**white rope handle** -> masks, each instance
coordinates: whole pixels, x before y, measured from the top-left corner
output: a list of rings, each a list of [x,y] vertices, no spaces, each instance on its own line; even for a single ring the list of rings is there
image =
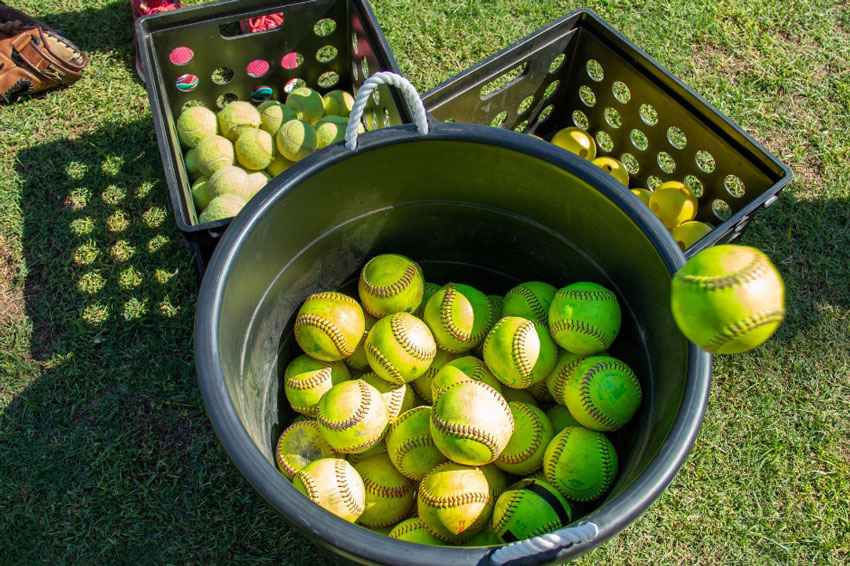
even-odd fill
[[[595,538],[599,532],[597,524],[589,522],[532,538],[515,542],[497,549],[492,554],[490,558],[492,566],[498,566],[508,564],[515,560],[532,557],[538,554],[559,549],[565,549],[573,545],[588,542]]]
[[[388,84],[396,87],[401,91],[412,111],[414,122],[419,132],[424,135],[429,132],[425,108],[415,87],[403,76],[390,72],[378,72],[367,79],[361,87],[355,99],[351,112],[345,135],[345,144],[348,149],[354,151],[357,147],[358,131],[368,98],[379,85]]]

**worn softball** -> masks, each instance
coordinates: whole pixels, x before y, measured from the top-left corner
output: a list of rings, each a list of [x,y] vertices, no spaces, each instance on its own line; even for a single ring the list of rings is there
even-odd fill
[[[641,402],[642,390],[635,374],[625,362],[609,356],[591,356],[581,362],[573,373],[574,377],[566,382],[564,392],[565,405],[576,420],[584,426],[592,430],[603,431],[612,431],[620,429],[633,417]]]
[[[476,535],[463,543],[463,546],[468,547],[482,547],[503,545],[504,541],[494,533],[491,522],[489,522],[481,528]],[[494,501],[492,505],[496,505]]]
[[[572,415],[567,407],[563,405],[554,405],[547,410],[546,414],[552,425],[554,434],[556,435],[569,426],[581,426],[579,422]]]
[[[413,517],[400,522],[389,532],[388,537],[414,543],[438,546],[444,546],[448,543],[440,539],[430,533],[421,518],[417,517]]]
[[[504,302],[504,297],[496,295],[486,295],[487,299],[490,304],[491,310],[490,308],[491,313],[490,320],[487,327],[492,329],[494,324],[501,318],[502,306]],[[483,350],[484,340],[470,351],[473,355],[483,360]]]
[[[501,311],[501,317],[512,316],[517,316],[537,321],[544,325],[548,325],[548,318],[549,308],[557,290],[553,285],[538,281],[528,281],[520,284],[508,291],[505,295]]]
[[[534,406],[538,406],[537,400],[534,397],[527,389],[518,389],[507,387],[502,387],[502,394],[506,401],[511,402],[519,402]]]
[[[405,412],[390,424],[386,437],[387,452],[396,469],[405,476],[414,480],[420,480],[433,468],[439,464],[444,463],[447,459],[437,447],[431,435],[430,425],[432,408],[428,406],[419,406]]]
[[[450,386],[439,396],[434,405],[431,417],[431,433],[437,448],[448,458],[458,463],[475,466],[485,465],[496,460],[504,449],[510,439],[514,429],[513,417],[507,402],[495,389],[481,382],[475,381],[461,381]]]
[[[477,289],[468,285],[450,282],[434,293],[425,305],[423,319],[434,335],[434,339],[439,347],[449,352],[460,353],[468,352],[484,341],[490,326],[492,316],[490,303],[485,295]]]
[[[511,486],[496,502],[491,521],[494,533],[506,543],[527,539],[560,529],[571,521],[571,512],[570,505],[556,489],[547,483],[533,479],[525,479]]]
[[[422,271],[418,264],[405,256],[398,254],[381,254],[370,259],[361,270],[358,283],[358,294],[365,311],[378,318],[397,312],[413,313],[420,306],[423,296],[425,283]]]
[[[346,366],[340,361],[323,361],[303,354],[293,359],[284,370],[284,394],[294,411],[312,417],[316,416],[320,397],[334,385],[350,379],[350,375]]]
[[[437,347],[430,330],[421,320],[406,312],[397,312],[378,320],[369,332],[364,344],[364,348],[368,362],[373,371],[382,378],[395,384],[403,384],[416,379],[426,372],[436,354]]]
[[[701,251],[690,258],[684,266],[674,274],[671,289],[671,307],[676,324],[687,338],[705,350],[720,354],[740,353],[759,346],[772,336],[784,319],[784,284],[774,265],[764,253],[752,247],[733,245],[718,245]]]
[[[460,354],[449,353],[444,350],[437,348],[436,354],[425,373],[410,383],[416,393],[429,405],[433,404],[432,387],[432,381],[441,368],[447,363],[457,358]]]
[[[389,422],[394,421],[399,415],[408,410],[413,408],[415,400],[413,391],[409,384],[399,384],[391,383],[383,379],[373,372],[370,372],[360,377],[380,392],[387,407]]]
[[[363,452],[382,440],[388,423],[388,413],[386,405],[379,391],[365,381],[360,379],[336,384],[323,395],[319,403],[317,419],[321,434],[338,453],[351,454]]]
[[[342,293],[332,291],[314,294],[308,297],[298,311],[294,325],[294,334],[297,342],[304,352],[317,359],[328,361],[341,360],[352,354],[359,343],[365,331],[365,320],[362,309],[355,299]]]
[[[363,452],[352,454],[347,454],[345,457],[349,463],[356,467],[359,462],[370,457],[381,454],[387,454],[387,448],[385,439],[384,439]]]
[[[283,431],[278,440],[275,451],[275,458],[278,469],[287,479],[291,480],[297,472],[312,462],[322,458],[333,458],[339,456],[322,436],[316,421],[304,420],[292,424]]]
[[[369,372],[371,371],[365,351],[364,344],[369,332],[378,319],[365,312],[364,313],[365,330],[360,342],[355,348],[352,354],[344,359],[345,364],[352,369],[364,372]]]
[[[417,500],[418,514],[429,531],[436,537],[449,542],[463,542],[476,534],[489,520],[492,510],[487,482],[485,476],[479,469],[451,462],[447,462],[434,468],[424,477],[419,486]]]
[[[506,474],[492,463],[478,468],[485,476],[487,480],[490,498],[488,506],[492,508],[500,495],[504,492],[508,485],[508,479]]]
[[[354,467],[363,481],[365,492],[365,504],[363,513],[359,516],[358,523],[368,527],[382,527],[394,525],[409,515],[415,504],[415,482],[409,479],[397,471],[386,454],[380,454],[361,460]]]
[[[548,390],[557,404],[564,405],[565,403],[563,395],[564,391],[565,383],[571,378],[572,374],[581,362],[589,356],[576,354],[563,349],[559,349],[555,365],[552,370],[546,378],[545,383]]]
[[[322,458],[307,465],[296,474],[293,480],[293,485],[315,503],[338,516],[352,523],[358,519],[365,509],[365,487],[358,473],[346,460],[339,458]]]
[[[526,391],[532,395],[538,404],[550,404],[555,402],[549,391],[546,384],[546,380],[545,379],[526,388]]]
[[[484,344],[484,361],[497,379],[509,387],[523,389],[544,380],[554,366],[557,355],[557,348],[544,324],[517,316],[507,316],[499,320],[489,332]]]
[[[500,469],[511,474],[520,475],[531,474],[542,466],[545,450],[554,435],[552,425],[544,412],[536,406],[514,401],[509,403],[514,422],[514,432],[505,448],[493,464]]]
[[[592,282],[578,282],[559,289],[550,307],[549,316],[549,326],[552,337],[559,346],[577,354],[592,355],[607,349],[619,333],[621,322],[621,311],[616,295],[605,287]]]
[[[618,470],[618,458],[613,445],[604,433],[580,427],[567,427],[555,436],[549,444],[544,455],[544,471],[547,482],[557,489],[563,496],[571,500],[586,501],[600,497],[612,486]]]
[[[462,356],[446,363],[434,377],[431,384],[431,398],[435,402],[448,387],[455,383],[469,379],[485,383],[494,389],[501,395],[503,391],[503,386],[495,377],[483,361],[473,356]]]
[[[435,293],[441,289],[441,285],[431,282],[425,282],[424,287],[422,300],[418,308],[412,313],[419,318],[423,318],[424,309],[427,302]]]

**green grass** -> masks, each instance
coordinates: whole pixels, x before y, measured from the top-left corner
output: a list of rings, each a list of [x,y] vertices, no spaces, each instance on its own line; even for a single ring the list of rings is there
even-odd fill
[[[316,565],[336,562],[283,522],[245,482],[217,442],[203,408],[194,371],[192,329],[197,289],[191,256],[171,215],[147,94],[134,73],[132,20],[126,1],[20,1],[13,4],[59,28],[92,57],[83,79],[72,88],[52,91],[0,109],[0,311],[0,564],[210,564],[227,563]],[[850,180],[846,173],[850,142],[850,13],[843,4],[821,1],[638,2],[592,1],[586,4],[711,102],[792,168],[795,177],[776,204],[754,217],[741,242],[765,250],[781,271],[787,288],[788,318],[772,341],[747,354],[715,358],[711,399],[700,436],[677,478],[641,519],[576,563],[583,564],[841,564],[850,560]],[[576,2],[454,0],[440,1],[374,0],[373,6],[401,68],[421,93],[577,6]]]

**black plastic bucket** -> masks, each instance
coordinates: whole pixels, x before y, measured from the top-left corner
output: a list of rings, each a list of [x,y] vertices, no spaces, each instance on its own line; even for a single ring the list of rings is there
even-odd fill
[[[619,532],[643,513],[669,484],[687,456],[700,426],[709,394],[711,357],[686,340],[676,328],[669,306],[670,277],[684,262],[684,256],[664,227],[641,201],[598,168],[543,141],[510,131],[465,124],[433,124],[425,136],[409,125],[365,133],[354,152],[339,144],[303,160],[263,189],[232,222],[215,251],[201,287],[195,328],[197,369],[207,410],[220,440],[244,477],[282,516],[317,543],[357,563],[421,565],[546,564],[575,557]],[[501,294],[523,280],[543,280],[558,286],[585,279],[602,283],[617,292],[623,309],[623,328],[609,353],[631,364],[642,383],[645,401],[629,426],[611,436],[621,458],[619,476],[609,493],[571,526],[551,534],[501,547],[461,548],[432,547],[395,540],[347,522],[308,501],[275,468],[273,453],[276,438],[292,418],[281,385],[283,369],[298,350],[292,336],[293,318],[303,299],[313,292],[334,289],[351,290],[361,266],[373,255],[391,252],[404,254],[420,262],[428,282],[467,282],[490,294]]]

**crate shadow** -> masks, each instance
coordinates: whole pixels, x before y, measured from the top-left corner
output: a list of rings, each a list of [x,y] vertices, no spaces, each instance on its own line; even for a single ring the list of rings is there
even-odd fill
[[[23,220],[22,237],[26,268],[24,307],[32,326],[30,363],[40,374],[28,388],[16,394],[0,416],[4,513],[0,526],[5,535],[0,547],[0,564],[29,564],[53,561],[91,563],[221,563],[232,561],[320,565],[334,563],[283,522],[251,489],[228,460],[209,424],[195,377],[192,338],[197,287],[191,255],[169,211],[153,124],[149,118],[90,134],[23,149],[17,157]]]

